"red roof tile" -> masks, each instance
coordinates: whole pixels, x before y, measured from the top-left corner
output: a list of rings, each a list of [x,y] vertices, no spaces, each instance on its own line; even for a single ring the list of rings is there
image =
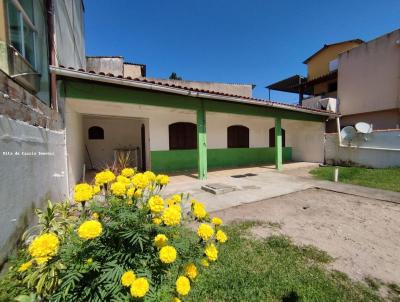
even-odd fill
[[[274,104],[278,104],[284,106],[300,109],[306,110],[311,112],[330,113],[329,111],[311,108],[304,107],[299,105],[290,104],[263,99],[248,97],[220,92],[188,87],[160,82],[156,82],[152,80],[150,81],[145,78],[137,78],[133,79],[130,76],[124,77],[121,75],[115,76],[111,73],[106,74],[103,72],[96,73],[95,71],[91,70],[78,69],[71,67],[66,67],[60,64],[59,68],[68,70],[72,70],[81,73],[86,73],[95,74],[101,76],[113,78],[124,79],[139,82],[144,82],[167,87],[172,87],[186,90],[191,91],[195,91],[201,93],[205,93],[230,97],[245,99],[251,101],[259,102],[265,104],[265,103],[273,105]],[[333,115],[336,113],[332,113]]]

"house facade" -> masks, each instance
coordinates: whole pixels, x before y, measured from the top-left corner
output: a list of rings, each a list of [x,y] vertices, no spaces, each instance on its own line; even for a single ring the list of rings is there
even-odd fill
[[[132,151],[135,155],[135,165],[140,170],[152,170],[163,173],[193,171],[199,179],[207,179],[207,169],[253,165],[275,164],[277,169],[282,169],[283,163],[289,160],[323,162],[323,141],[325,120],[336,116],[324,110],[306,108],[251,98],[253,85],[162,80],[146,78],[146,65],[124,62],[122,57],[86,57],[83,24],[84,6],[81,0],[58,1],[44,0],[0,0],[0,229],[0,264],[4,261],[31,218],[32,210],[40,207],[48,200],[58,201],[69,198],[74,184],[81,181],[87,171],[101,169],[114,163],[119,152]]]

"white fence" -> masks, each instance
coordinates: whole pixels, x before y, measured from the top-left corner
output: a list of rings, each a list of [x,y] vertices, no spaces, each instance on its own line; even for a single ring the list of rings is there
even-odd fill
[[[339,145],[337,134],[325,134],[325,160],[327,164],[339,165],[341,164],[356,165],[376,168],[393,167],[400,167],[400,130],[387,130],[383,131],[376,131],[366,135],[358,134],[356,138],[352,140],[351,145],[344,147]]]

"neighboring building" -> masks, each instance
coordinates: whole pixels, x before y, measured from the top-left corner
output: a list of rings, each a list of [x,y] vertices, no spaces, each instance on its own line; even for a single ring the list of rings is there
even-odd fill
[[[379,37],[343,53],[339,55],[338,86],[338,99],[340,104],[341,126],[354,125],[358,122],[366,122],[372,124],[374,130],[383,129],[400,129],[400,29],[394,31]],[[328,128],[329,132],[335,131],[335,126],[329,123]]]
[[[252,97],[252,91],[256,85],[248,84],[237,84],[213,82],[182,80],[176,80],[146,77],[146,65],[142,64],[137,64],[124,62],[124,58],[121,56],[87,56],[87,71],[97,73],[104,75],[110,75],[120,77],[122,76],[129,79],[142,79],[146,78],[146,80],[159,83],[186,87],[195,89],[212,91],[222,93],[233,94],[245,97]]]
[[[308,66],[308,77],[302,77],[297,75],[267,86],[268,89],[295,93],[299,93],[299,101],[304,107],[325,109],[337,112],[341,115],[341,127],[354,125],[358,122],[365,122],[372,124],[373,130],[400,129],[400,29],[394,31],[367,42],[358,39],[326,45],[303,62]],[[326,132],[338,132],[335,121],[329,121],[326,128]],[[308,95],[305,99],[303,95]]]
[[[325,110],[329,103],[330,109],[336,110],[336,108],[332,108],[333,104],[329,102],[329,98],[336,99],[337,95],[338,67],[338,58],[341,53],[357,47],[364,42],[359,39],[345,41],[331,44],[326,44],[318,51],[306,59],[303,63],[307,65],[307,77],[295,75],[265,87],[270,90],[274,90],[299,94],[299,104],[304,105],[311,108],[315,103],[319,103],[319,108],[324,107]]]

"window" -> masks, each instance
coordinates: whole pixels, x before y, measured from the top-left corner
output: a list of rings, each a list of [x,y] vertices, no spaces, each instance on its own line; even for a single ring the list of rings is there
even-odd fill
[[[36,62],[35,39],[36,29],[34,25],[33,6],[33,0],[17,0],[15,1],[7,0],[8,23],[9,35],[11,44],[29,63],[32,67],[36,69]]]
[[[228,127],[227,132],[228,130],[228,148],[249,148],[249,128],[241,125],[235,125]]]
[[[103,140],[104,138],[104,132],[103,128],[102,128],[98,126],[93,126],[88,129],[88,134],[89,140]]]
[[[197,128],[196,124],[192,123],[184,122],[178,122],[169,125],[169,150],[190,149],[197,149]]]
[[[275,147],[275,128],[270,128],[269,131],[269,147]],[[281,129],[282,137],[282,147],[285,147],[285,130],[283,129]]]

